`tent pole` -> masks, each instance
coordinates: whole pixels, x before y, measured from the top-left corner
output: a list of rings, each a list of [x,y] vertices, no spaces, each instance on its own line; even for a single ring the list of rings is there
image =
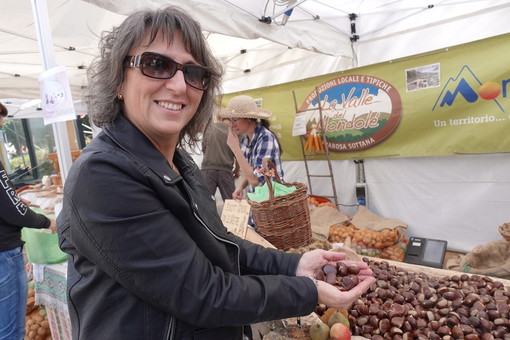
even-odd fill
[[[38,42],[43,64],[43,72],[56,66],[56,62],[54,53],[48,12],[46,0],[31,0],[33,14],[38,38]],[[56,146],[61,178],[62,178],[62,183],[64,183],[72,163],[72,159],[67,130],[66,122],[57,122],[52,124],[53,132]]]

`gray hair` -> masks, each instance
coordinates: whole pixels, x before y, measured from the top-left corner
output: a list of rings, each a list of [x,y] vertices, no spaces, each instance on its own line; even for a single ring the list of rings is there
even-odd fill
[[[139,46],[149,34],[149,44],[155,40],[158,34],[163,34],[171,45],[175,32],[181,32],[185,48],[201,65],[209,68],[213,74],[208,88],[204,93],[196,113],[180,133],[179,145],[187,144],[192,147],[196,146],[201,134],[211,119],[216,95],[219,90],[222,71],[221,65],[212,54],[202,33],[200,25],[189,15],[180,9],[172,6],[167,6],[156,10],[150,9],[140,10],[128,16],[122,24],[111,31],[103,32],[99,45],[100,55],[95,58],[88,71],[89,85],[84,99],[94,124],[103,127],[114,121],[122,112],[122,103],[117,97],[117,89],[122,83],[125,76],[124,60],[133,46]]]

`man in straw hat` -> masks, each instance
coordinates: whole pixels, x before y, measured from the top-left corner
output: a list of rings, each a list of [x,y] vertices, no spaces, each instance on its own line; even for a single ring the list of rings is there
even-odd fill
[[[239,169],[233,153],[226,143],[227,136],[231,122],[229,118],[222,117],[222,112],[220,108],[216,108],[216,121],[209,126],[204,133],[204,137],[202,143],[202,150],[204,157],[201,164],[201,169],[205,179],[208,190],[214,196],[218,188],[224,202],[227,199],[231,199],[235,188],[235,178],[239,178]]]
[[[272,114],[270,111],[264,110],[258,107],[254,98],[246,95],[241,95],[232,98],[224,111],[224,116],[231,119],[232,123],[230,131],[227,140],[227,144],[232,150],[238,162],[242,172],[243,177],[233,194],[233,199],[242,199],[244,189],[249,185],[249,192],[253,191],[255,187],[264,183],[264,175],[256,171],[261,168],[264,159],[269,158],[275,166],[281,180],[283,181],[283,172],[281,160],[282,149],[277,136],[269,130],[269,119]],[[241,136],[240,143],[237,135]]]

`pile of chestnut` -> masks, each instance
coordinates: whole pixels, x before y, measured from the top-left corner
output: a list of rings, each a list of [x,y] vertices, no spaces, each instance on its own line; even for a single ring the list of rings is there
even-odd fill
[[[358,335],[374,340],[409,340],[414,339],[451,340],[455,339],[478,340],[510,340],[510,287],[506,287],[500,282],[489,277],[460,273],[456,275],[441,277],[434,277],[421,272],[413,272],[391,265],[387,262],[364,258],[372,270],[377,281],[354,303],[349,311],[350,329],[353,335]],[[358,283],[356,275],[360,269],[339,262],[338,266],[329,266],[322,270],[325,281],[347,290],[353,287]],[[319,315],[328,307],[319,305],[316,310]],[[321,276],[319,271],[314,274],[319,280]]]
[[[359,283],[359,279],[357,275],[360,271],[359,265],[353,264],[347,264],[343,262],[339,261],[336,265],[332,264],[327,264],[322,267],[317,269],[314,273],[314,277],[318,280],[324,281],[330,284],[337,286],[341,290],[347,291],[353,288]]]

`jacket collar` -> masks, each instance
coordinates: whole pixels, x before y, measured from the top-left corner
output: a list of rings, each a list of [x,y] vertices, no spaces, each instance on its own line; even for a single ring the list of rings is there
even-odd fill
[[[166,158],[161,153],[140,130],[135,127],[125,116],[121,115],[104,129],[105,134],[109,137],[121,148],[132,155],[140,161],[144,163],[155,172],[166,179],[169,177],[171,179],[180,178],[179,174],[172,170]],[[174,157],[174,161],[180,169],[184,169],[191,164],[189,162],[181,150],[177,149]]]

